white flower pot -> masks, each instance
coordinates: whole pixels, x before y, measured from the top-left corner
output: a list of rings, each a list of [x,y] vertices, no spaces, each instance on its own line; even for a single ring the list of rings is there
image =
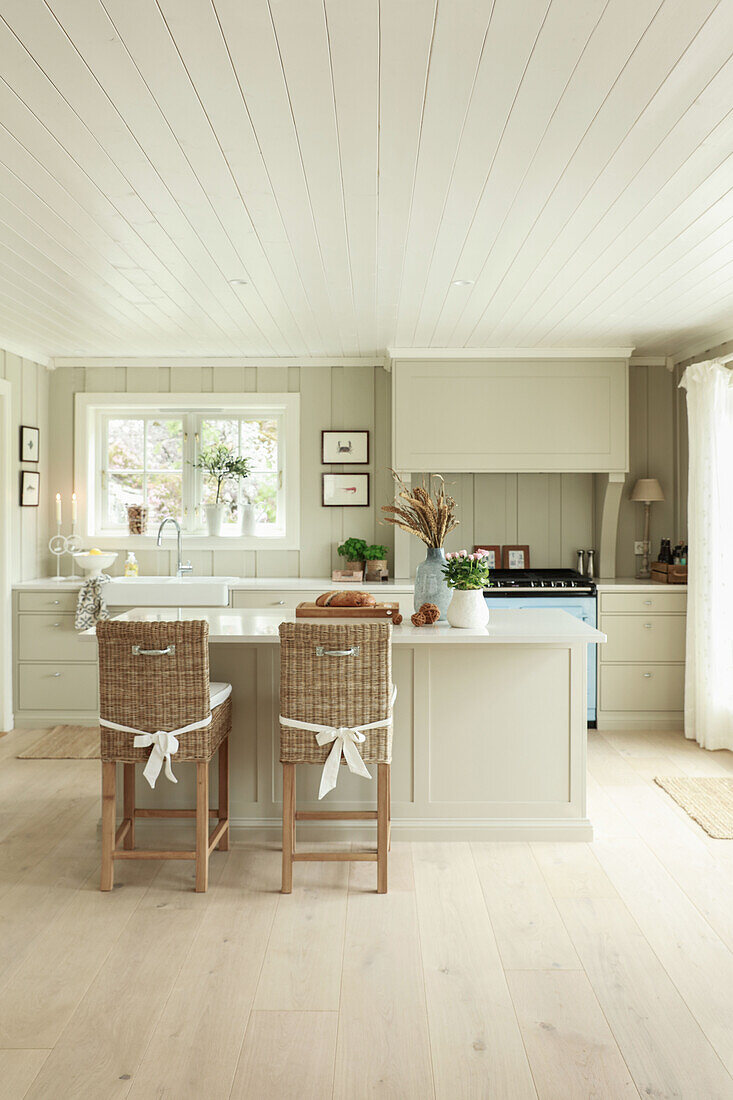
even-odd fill
[[[450,625],[456,628],[477,628],[486,626],[489,620],[489,611],[481,589],[473,589],[465,590],[455,589],[447,611],[447,618]]]
[[[209,536],[216,537],[220,536],[223,522],[226,510],[226,505],[222,503],[205,506],[205,513],[208,532]]]
[[[256,532],[256,513],[255,506],[251,504],[243,504],[241,508],[242,524],[241,530],[244,536],[255,536]]]

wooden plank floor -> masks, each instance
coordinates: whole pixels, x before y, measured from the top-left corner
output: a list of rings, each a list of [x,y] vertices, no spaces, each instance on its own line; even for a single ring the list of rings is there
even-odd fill
[[[376,896],[373,865],[307,864],[296,867],[293,895],[279,895],[280,856],[277,846],[238,842],[212,858],[210,891],[196,896],[191,863],[117,865],[118,886],[110,895],[98,893],[98,761],[16,760],[16,753],[40,735],[35,731],[15,731],[0,740],[0,1094],[4,1100],[107,1100],[111,1098],[205,1100],[361,1100],[366,1097],[424,1100],[624,1100],[632,1096],[694,1100],[733,1100],[733,842],[713,841],[653,783],[654,775],[733,775],[733,753],[705,753],[678,733],[589,733],[589,813],[597,831],[594,843],[392,843],[389,895]]]

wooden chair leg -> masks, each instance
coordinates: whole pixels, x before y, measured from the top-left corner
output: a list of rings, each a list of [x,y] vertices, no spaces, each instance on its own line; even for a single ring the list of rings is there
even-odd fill
[[[130,826],[124,838],[123,843],[124,849],[133,850],[135,846],[135,763],[125,763],[123,767],[123,817],[130,820]]]
[[[295,814],[297,802],[297,773],[296,766],[293,764],[292,779],[292,854],[294,855],[296,851],[296,818]]]
[[[390,782],[390,764],[378,764],[377,795],[377,890],[379,894],[386,893],[388,888],[388,842],[389,820]]]
[[[292,892],[293,865],[292,855],[293,851],[294,820],[295,810],[295,765],[291,763],[283,763],[283,829],[282,852],[282,892],[288,894]]]
[[[208,885],[208,863],[209,859],[208,846],[209,808],[209,762],[196,762],[196,861],[196,883],[195,888],[196,892],[206,892]]]
[[[391,851],[391,765],[388,765],[387,776],[387,819],[388,823],[387,828],[387,841],[388,851]]]
[[[218,815],[219,821],[229,820],[229,741],[227,736],[220,744],[218,752]],[[230,846],[229,828],[227,827],[216,848],[221,851],[228,851]]]
[[[105,891],[111,891],[114,883],[114,856],[116,821],[116,763],[104,761],[102,765],[102,856],[100,890]]]

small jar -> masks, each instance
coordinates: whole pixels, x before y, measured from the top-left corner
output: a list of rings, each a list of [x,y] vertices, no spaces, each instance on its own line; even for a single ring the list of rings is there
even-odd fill
[[[128,527],[130,535],[143,535],[146,533],[149,510],[147,506],[141,505],[131,505],[127,507]]]

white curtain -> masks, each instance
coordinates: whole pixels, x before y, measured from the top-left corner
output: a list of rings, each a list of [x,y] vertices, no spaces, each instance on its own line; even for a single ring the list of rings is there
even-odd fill
[[[688,366],[680,383],[687,391],[689,446],[688,520],[689,530],[687,640],[685,692],[685,734],[707,749],[733,749],[733,371],[718,360]]]

